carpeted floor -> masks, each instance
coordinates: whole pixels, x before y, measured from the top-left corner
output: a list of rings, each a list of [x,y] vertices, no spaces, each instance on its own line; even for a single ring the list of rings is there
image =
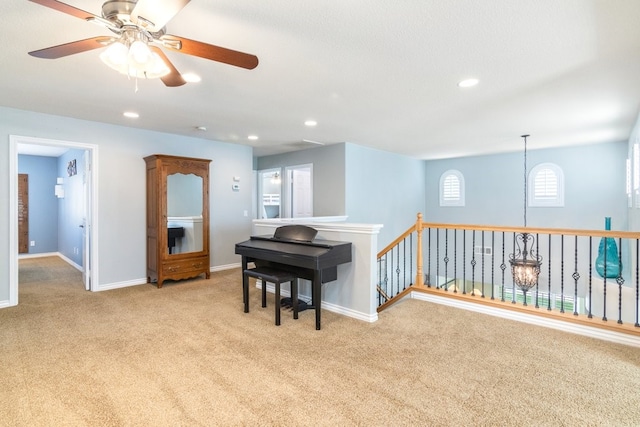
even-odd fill
[[[415,300],[405,300],[380,314],[380,320],[371,324],[323,311],[323,330],[315,331],[313,313],[304,311],[296,322],[285,312],[280,327],[274,326],[273,294],[266,309],[260,307],[259,291],[252,286],[250,314],[243,313],[239,270],[214,273],[210,278],[167,283],[160,289],[146,285],[96,293],[84,291],[79,273],[58,258],[20,260],[19,306],[0,310],[0,425],[15,426],[443,426],[640,426],[640,350],[625,346]]]

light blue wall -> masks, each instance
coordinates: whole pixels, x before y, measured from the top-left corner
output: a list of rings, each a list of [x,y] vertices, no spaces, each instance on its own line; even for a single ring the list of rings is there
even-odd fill
[[[424,213],[425,221],[448,223],[489,225],[523,226],[524,197],[523,193],[524,177],[523,152],[513,153],[428,161],[426,177],[427,188],[426,209]],[[604,217],[612,216],[612,230],[627,230],[627,215],[626,174],[627,142],[620,142],[551,149],[527,150],[528,171],[540,163],[551,162],[561,167],[564,173],[565,185],[565,207],[529,207],[527,211],[527,225],[534,227],[589,229],[601,229],[604,225]],[[438,187],[441,174],[449,169],[457,169],[464,175],[466,190],[466,207],[440,207]]]
[[[210,172],[211,252],[213,267],[239,263],[240,259],[234,252],[235,243],[246,239],[251,231],[251,218],[242,214],[251,210],[251,187],[247,185],[237,192],[232,190],[233,177],[238,175],[244,183],[252,182],[252,147],[136,129],[0,107],[0,138],[6,141],[0,147],[0,171],[0,235],[4,244],[0,245],[0,301],[8,300],[9,272],[9,229],[9,135],[16,135],[93,144],[97,145],[99,154],[97,182],[98,186],[98,224],[93,236],[97,239],[99,252],[98,269],[100,286],[140,280],[146,278],[145,209],[145,156],[158,153],[212,159]]]
[[[416,221],[416,213],[425,211],[425,161],[384,151],[364,147],[354,144],[346,143],[346,210],[350,222],[377,224],[384,224],[378,239],[380,250],[394,240]]]
[[[345,143],[331,145],[277,155],[259,157],[256,162],[257,170],[262,170],[313,163],[313,216],[328,216],[345,215],[346,211],[345,200]]]
[[[18,159],[18,173],[28,175],[29,203],[29,241],[34,241],[36,246],[29,246],[29,254],[49,253],[58,251],[58,229],[57,225],[58,215],[58,199],[54,194],[54,187],[56,183],[57,171],[57,158],[40,156],[20,155]]]

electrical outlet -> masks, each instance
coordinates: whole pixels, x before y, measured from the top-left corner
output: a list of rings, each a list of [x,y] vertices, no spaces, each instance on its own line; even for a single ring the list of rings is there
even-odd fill
[[[30,241],[30,245],[31,247],[35,247],[36,243],[35,241]]]
[[[490,247],[475,246],[474,249],[474,253],[478,255],[491,255],[492,253],[492,248]]]

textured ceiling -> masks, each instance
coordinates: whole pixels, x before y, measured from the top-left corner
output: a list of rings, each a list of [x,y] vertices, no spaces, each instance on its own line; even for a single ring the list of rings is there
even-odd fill
[[[360,0],[291,1],[193,0],[166,26],[169,33],[257,55],[261,63],[251,71],[168,51],[167,55],[181,72],[199,72],[203,81],[169,89],[156,79],[134,82],[101,64],[98,50],[54,60],[32,58],[26,52],[93,36],[110,34],[108,30],[25,0],[3,0],[0,4],[3,46],[0,52],[0,105],[16,108],[253,146],[256,156],[304,148],[303,139],[327,143],[348,142],[427,159],[521,150],[521,134],[530,133],[530,149],[558,146],[626,140],[637,117],[640,98],[640,0],[456,0],[406,0],[402,1]],[[69,5],[100,15],[101,0],[66,0]],[[478,77],[480,85],[461,90],[456,83],[466,77]],[[127,109],[137,110],[141,117],[133,121],[121,115]],[[306,119],[318,120],[315,129],[304,126]],[[256,142],[246,139],[251,133],[260,136]],[[205,125],[206,132],[194,129]]]

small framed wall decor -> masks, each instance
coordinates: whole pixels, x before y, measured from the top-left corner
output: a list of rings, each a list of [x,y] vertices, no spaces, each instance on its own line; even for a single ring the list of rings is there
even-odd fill
[[[74,159],[68,162],[67,170],[68,174],[69,177],[73,176],[77,174],[76,163],[76,159]]]

